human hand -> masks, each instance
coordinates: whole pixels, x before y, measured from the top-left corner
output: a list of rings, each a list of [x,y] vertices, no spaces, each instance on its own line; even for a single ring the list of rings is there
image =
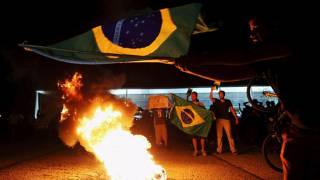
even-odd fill
[[[235,123],[237,125],[239,125],[239,121],[237,117]]]

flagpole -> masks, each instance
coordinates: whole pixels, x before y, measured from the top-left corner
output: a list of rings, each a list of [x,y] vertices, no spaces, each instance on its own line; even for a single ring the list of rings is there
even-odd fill
[[[22,47],[27,51],[32,51],[46,57],[55,59],[59,61],[67,62],[71,61],[61,59],[61,58],[50,55],[48,53],[42,52],[42,50],[53,51],[57,51],[69,53],[89,54],[90,55],[101,55],[106,56],[104,57],[109,59],[107,61],[89,62],[85,62],[77,63],[74,59],[72,63],[83,64],[102,64],[123,63],[159,63],[168,64],[172,64],[176,63],[174,58],[166,57],[142,56],[134,55],[128,55],[111,53],[95,52],[84,51],[65,49],[51,47],[27,44],[24,42],[20,44],[17,45],[21,47]],[[123,61],[121,61],[117,58],[133,58],[135,59],[130,59]],[[114,58],[108,58],[108,56],[112,57],[116,57]]]

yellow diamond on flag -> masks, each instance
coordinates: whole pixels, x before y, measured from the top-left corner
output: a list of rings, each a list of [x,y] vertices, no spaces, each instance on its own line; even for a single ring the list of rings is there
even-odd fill
[[[176,111],[178,118],[179,118],[183,128],[186,128],[201,124],[205,122],[197,113],[193,108],[191,105],[187,105],[189,106],[176,106]]]

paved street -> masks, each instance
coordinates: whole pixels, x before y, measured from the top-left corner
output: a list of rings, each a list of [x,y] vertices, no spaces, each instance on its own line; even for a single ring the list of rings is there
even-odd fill
[[[56,139],[44,139],[38,140],[29,139],[19,143],[2,146],[0,157],[0,179],[20,179],[18,180],[32,179],[109,179],[104,171],[102,166],[94,157],[79,146],[72,149],[68,148],[63,145]],[[242,148],[241,155],[235,156],[228,152],[221,155],[211,154],[206,157],[199,156],[193,158],[191,145],[187,143],[177,143],[168,149],[152,147],[151,151],[157,163],[161,164],[167,170],[168,179],[260,179],[281,179],[281,174],[274,171],[266,165],[258,148],[254,147],[250,147]]]

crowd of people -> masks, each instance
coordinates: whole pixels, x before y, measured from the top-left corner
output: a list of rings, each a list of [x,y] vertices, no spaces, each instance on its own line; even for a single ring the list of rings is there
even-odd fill
[[[212,124],[211,130],[207,138],[202,137],[195,135],[185,135],[192,140],[191,141],[193,151],[192,156],[207,156],[207,154],[213,152],[220,154],[228,149],[235,155],[239,154],[238,147],[237,149],[239,143],[245,145],[261,147],[263,141],[269,131],[271,131],[272,122],[276,119],[279,114],[279,104],[277,104],[273,101],[267,101],[265,105],[255,99],[252,101],[258,106],[262,106],[268,110],[267,113],[254,109],[251,104],[247,102],[243,103],[244,109],[239,106],[240,116],[238,116],[231,100],[225,98],[226,94],[223,90],[218,91],[218,97],[213,97],[213,92],[216,87],[212,87],[208,97],[211,101],[211,107],[206,109],[213,112],[215,121]],[[137,127],[142,127],[143,131],[150,131],[146,134],[150,139],[154,139],[155,145],[158,147],[166,147],[170,145],[168,131],[169,118],[170,110],[165,108],[162,109],[142,110],[143,114],[142,116],[144,120],[136,120]],[[189,91],[186,99],[196,105],[205,109],[206,108],[203,102],[199,101],[197,91]]]

